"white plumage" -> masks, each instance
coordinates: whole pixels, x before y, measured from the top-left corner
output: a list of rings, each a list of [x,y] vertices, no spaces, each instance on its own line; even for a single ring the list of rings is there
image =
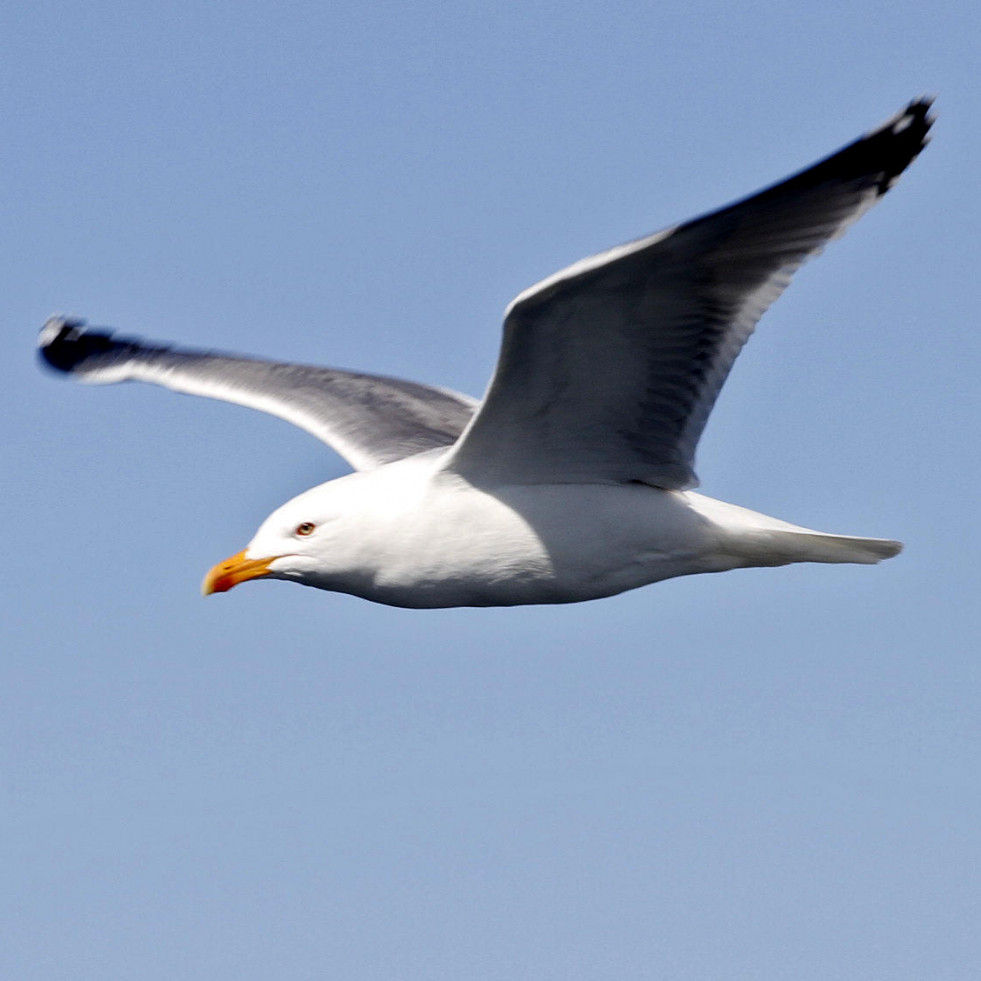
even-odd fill
[[[50,366],[96,384],[136,379],[261,409],[305,428],[344,455],[358,472],[312,489],[282,506],[263,523],[247,549],[209,572],[205,592],[223,591],[248,578],[280,578],[409,608],[566,602],[602,597],[677,575],[806,561],[873,563],[898,553],[899,543],[818,533],[694,493],[694,450],[722,384],[761,315],[785,288],[795,270],[875,203],[924,147],[931,122],[928,100],[918,100],[873,132],[798,175],[727,208],[581,261],[521,293],[507,308],[501,357],[484,401],[409,381],[145,344],[85,328],[82,322],[54,316],[41,331],[41,355]]]

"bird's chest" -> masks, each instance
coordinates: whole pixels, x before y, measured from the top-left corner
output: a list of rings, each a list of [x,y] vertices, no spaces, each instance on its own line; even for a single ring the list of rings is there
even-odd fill
[[[672,516],[661,512],[671,504],[668,496],[655,491],[638,491],[599,487],[533,487],[499,489],[492,494],[468,487],[454,493],[428,494],[405,504],[384,523],[373,522],[370,548],[373,564],[364,577],[364,595],[379,602],[411,607],[483,606],[571,602],[615,593],[660,577],[659,562],[677,557]]]
[[[373,558],[367,579],[370,598],[395,605],[421,607],[510,605],[537,601],[531,597],[541,595],[553,578],[552,560],[539,536],[524,517],[490,496],[479,494],[429,496],[372,530],[373,542],[368,550]]]

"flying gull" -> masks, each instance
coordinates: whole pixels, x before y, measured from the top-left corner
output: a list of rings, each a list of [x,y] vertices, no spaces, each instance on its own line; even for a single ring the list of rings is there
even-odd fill
[[[877,201],[927,144],[930,100],[920,98],[877,129],[806,170],[731,206],[575,263],[519,294],[506,309],[500,358],[484,400],[410,381],[152,344],[85,327],[84,321],[52,316],[40,334],[40,352],[47,365],[93,384],[137,380],[251,407],[280,417],[312,433],[348,460],[355,472],[308,490],[271,513],[244,551],[215,566],[204,579],[203,593],[222,592],[247,579],[284,579],[400,607],[427,608],[576,602],[600,598],[675,576],[800,562],[875,563],[900,552],[899,542],[820,533],[695,493],[695,447],[733,362],[759,319],[800,267]]]

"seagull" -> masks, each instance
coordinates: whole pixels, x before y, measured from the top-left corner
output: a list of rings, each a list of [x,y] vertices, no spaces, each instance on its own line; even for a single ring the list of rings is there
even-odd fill
[[[279,507],[262,524],[246,548],[207,572],[203,594],[223,592],[246,580],[278,578],[408,609],[580,602],[609,596],[675,576],[803,562],[873,564],[899,553],[900,542],[821,533],[698,494],[694,466],[695,448],[722,385],[756,323],[801,266],[874,204],[927,144],[931,100],[921,97],[878,128],[806,170],[727,207],[580,261],[521,292],[505,310],[501,355],[482,401],[449,390],[394,378],[154,344],[85,326],[85,321],[54,315],[40,331],[40,356],[49,367],[95,385],[136,380],[250,407],[283,418],[321,439],[349,462],[354,472],[308,490]]]

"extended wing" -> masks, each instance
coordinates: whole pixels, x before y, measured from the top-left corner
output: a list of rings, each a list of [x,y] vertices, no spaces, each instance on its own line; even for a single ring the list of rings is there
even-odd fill
[[[671,490],[695,486],[694,450],[724,380],[761,315],[781,293],[798,267],[875,203],[924,147],[931,120],[926,99],[915,101],[882,127],[797,175],[727,208],[574,264],[520,294],[507,309],[501,353],[488,395],[444,465],[477,483],[645,482]]]
[[[146,344],[134,339],[119,339],[107,332],[84,329],[83,322],[54,316],[43,327],[39,341],[40,354],[48,365],[89,383],[102,384],[130,380],[150,382],[183,393],[209,397],[261,410],[297,425],[331,446],[357,469],[369,469],[431,448],[452,445],[468,422],[477,403],[468,396],[407,381],[319,367],[263,361],[210,352]]]

